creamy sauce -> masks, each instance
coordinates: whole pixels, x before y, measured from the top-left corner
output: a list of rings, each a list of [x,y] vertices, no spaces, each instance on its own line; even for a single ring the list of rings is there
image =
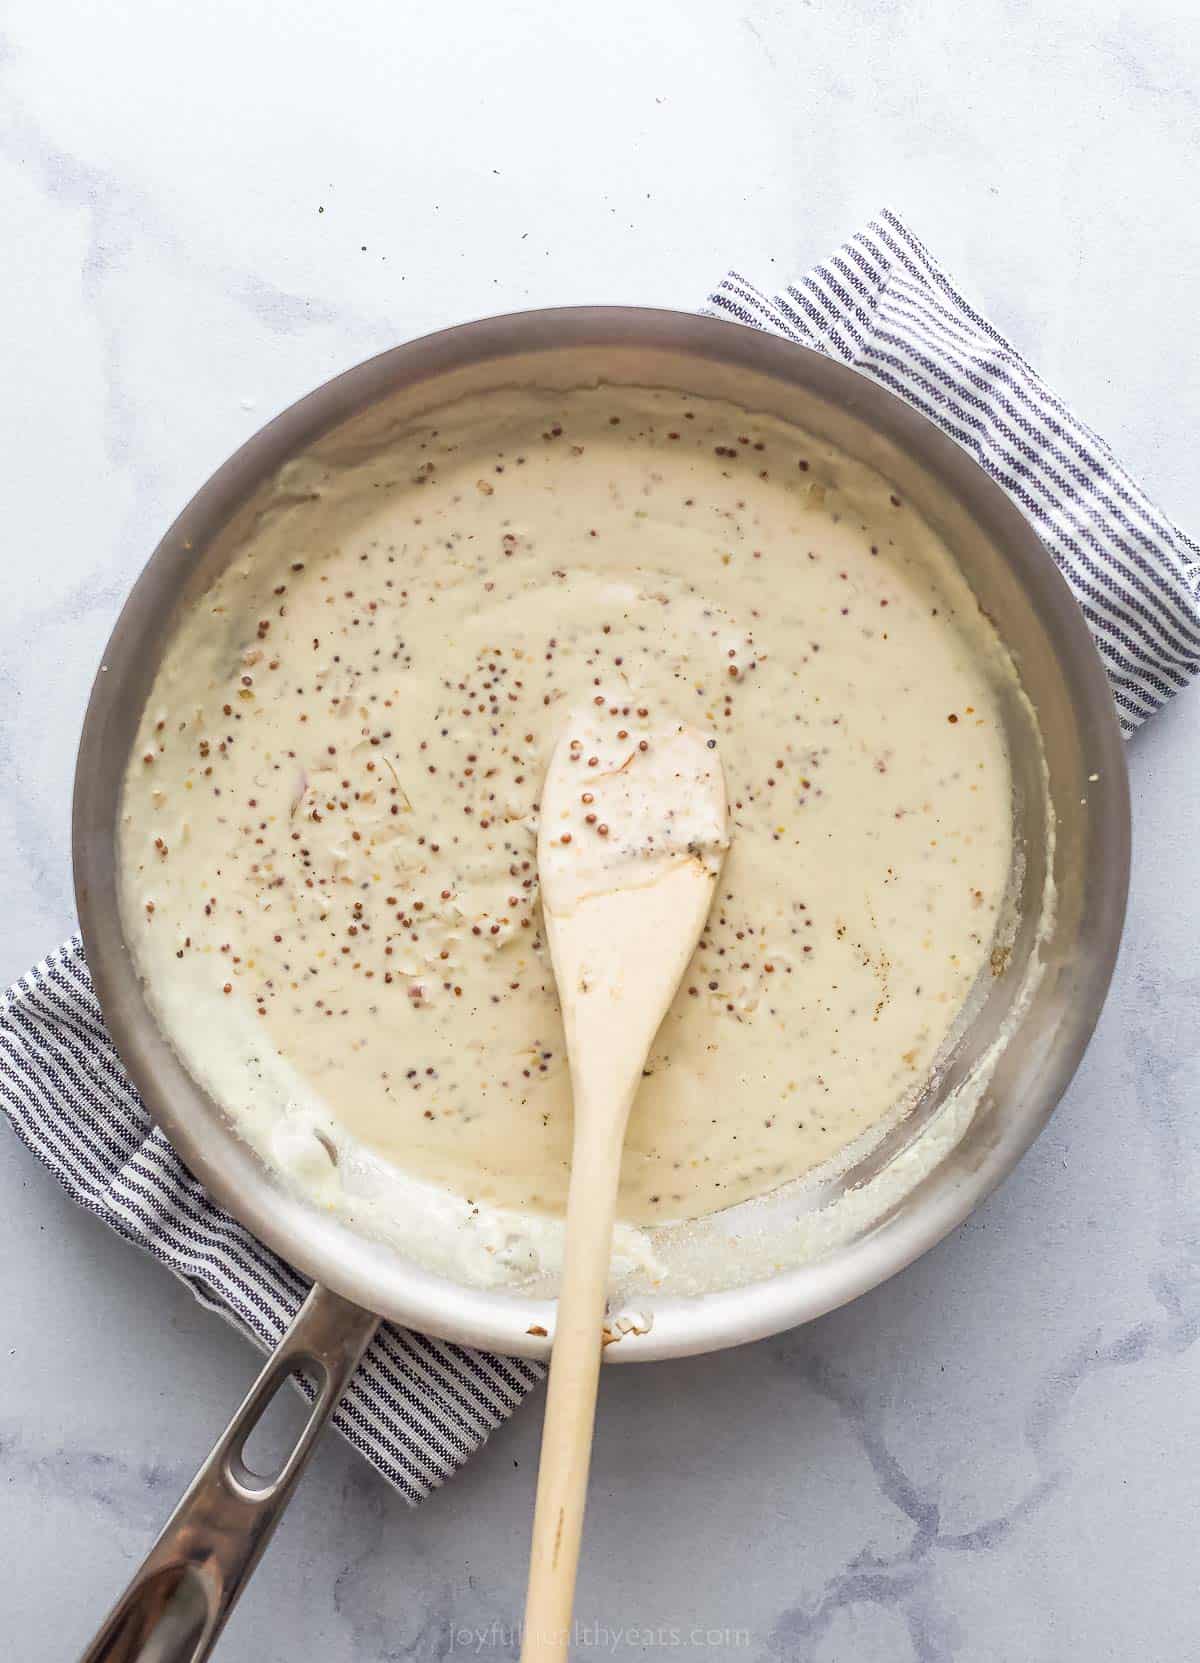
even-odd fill
[[[674,393],[594,388],[565,395],[516,390],[482,397],[372,449],[292,465],[249,540],[167,647],[129,768],[122,818],[123,903],[128,935],[157,1016],[187,1064],[263,1150],[309,1193],[379,1224],[400,1184],[416,1180],[425,1205],[410,1233],[469,1224],[485,1247],[467,1275],[518,1275],[539,1269],[538,1216],[561,1212],[570,1162],[570,1097],[559,1013],[540,914],[535,852],[540,782],[569,710],[593,703],[612,746],[634,745],[683,721],[719,741],[729,794],[732,839],[710,920],[648,1061],[626,1140],[619,1213],[638,1226],[699,1217],[813,1172],[915,1098],[989,954],[1013,859],[1011,789],[997,694],[1013,670],[940,540],[877,474],[783,424]],[[591,884],[614,856],[631,805],[596,732],[597,807],[611,833],[587,844]]]

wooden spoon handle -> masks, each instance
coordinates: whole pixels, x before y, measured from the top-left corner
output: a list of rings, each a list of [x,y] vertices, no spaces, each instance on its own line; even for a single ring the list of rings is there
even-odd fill
[[[590,1461],[613,1228],[624,1124],[623,1118],[615,1136],[610,1124],[598,1140],[577,1137],[568,1196],[566,1252],[549,1376],[532,1538],[530,1570],[521,1653],[522,1663],[558,1663],[567,1658]]]

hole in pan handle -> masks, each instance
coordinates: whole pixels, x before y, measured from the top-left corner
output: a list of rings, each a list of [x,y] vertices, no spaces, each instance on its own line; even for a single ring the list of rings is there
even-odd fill
[[[322,1287],[314,1286],[291,1326],[165,1526],[153,1547],[80,1663],[201,1663],[209,1654],[242,1589],[257,1564],[314,1449],[319,1434],[340,1397],[378,1325],[379,1318]],[[243,1458],[245,1443],[280,1388],[298,1370],[316,1381],[317,1393],[310,1414],[274,1475],[264,1478],[250,1471]]]

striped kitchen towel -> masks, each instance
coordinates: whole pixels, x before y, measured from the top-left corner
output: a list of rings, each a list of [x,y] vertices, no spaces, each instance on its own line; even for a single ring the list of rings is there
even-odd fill
[[[786,336],[847,363],[897,394],[962,445],[1025,513],[1076,595],[1107,670],[1121,724],[1127,736],[1200,670],[1200,548],[1155,507],[1101,439],[1068,409],[993,326],[964,300],[920,242],[894,212],[884,211],[835,253],[781,293],[768,296],[731,271],[704,310]]]
[[[105,1029],[78,937],[21,978],[0,1001],[0,1099],[17,1134],[75,1200],[127,1239],[150,1252],[178,1276],[201,1303],[243,1328],[265,1348],[275,1347],[296,1313],[311,1284],[211,1201],[148,1115]],[[388,1324],[380,1328],[333,1417],[333,1425],[414,1505],[453,1472],[511,1412],[543,1372],[541,1365],[463,1348]]]
[[[1122,724],[1128,733],[1194,675],[1200,662],[1200,550],[1158,512],[1097,437],[1066,409],[995,330],[965,302],[895,214],[884,213],[829,259],[778,295],[768,298],[734,272],[711,298],[707,310],[788,336],[848,362],[899,394],[965,446],[1025,511],[1075,590],[1109,672]],[[105,1031],[77,938],[22,978],[0,1001],[0,1100],[19,1136],[79,1203],[166,1264],[201,1300],[268,1346],[277,1343],[307,1292],[307,1281],[214,1205],[149,1119]],[[378,1333],[334,1418],[334,1424],[410,1501],[417,1502],[461,1464],[542,1375],[537,1364],[485,1355],[387,1325]]]

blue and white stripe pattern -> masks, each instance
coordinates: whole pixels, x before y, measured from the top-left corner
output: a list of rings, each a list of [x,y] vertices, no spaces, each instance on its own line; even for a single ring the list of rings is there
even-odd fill
[[[827,261],[771,299],[731,272],[705,309],[795,339],[854,365],[906,399],[966,447],[1022,507],[1074,589],[1107,666],[1123,727],[1128,734],[1200,668],[1200,549],[1158,512],[1098,438],[1071,414],[995,330],[964,301],[896,215],[884,213]],[[276,1345],[306,1294],[307,1282],[213,1203],[154,1126],[127,1076],[104,1027],[78,937],[23,977],[0,1001],[0,1099],[18,1135],[79,1203],[167,1265],[202,1301],[268,1346]],[[537,1364],[485,1355],[386,1325],[373,1343],[334,1417],[334,1425],[412,1503],[421,1499],[469,1456],[542,1375]]]
[[[1076,595],[1107,669],[1122,728],[1127,735],[1200,671],[1200,548],[1157,510],[1100,439],[1065,407],[998,332],[960,296],[926,250],[894,213],[885,211],[829,258],[781,293],[769,298],[733,271],[710,298],[707,311],[780,334],[840,359],[899,395],[966,448],[1026,514]]]
[[[241,1326],[266,1348],[278,1343],[307,1292],[310,1283],[214,1204],[155,1126],[128,1078],[104,1026],[78,937],[21,978],[0,1000],[0,1099],[18,1136],[59,1180],[74,1200],[168,1266],[205,1305]],[[462,1348],[387,1324],[374,1339],[333,1418],[333,1425],[413,1504],[453,1472],[511,1412],[543,1372],[540,1365]]]

